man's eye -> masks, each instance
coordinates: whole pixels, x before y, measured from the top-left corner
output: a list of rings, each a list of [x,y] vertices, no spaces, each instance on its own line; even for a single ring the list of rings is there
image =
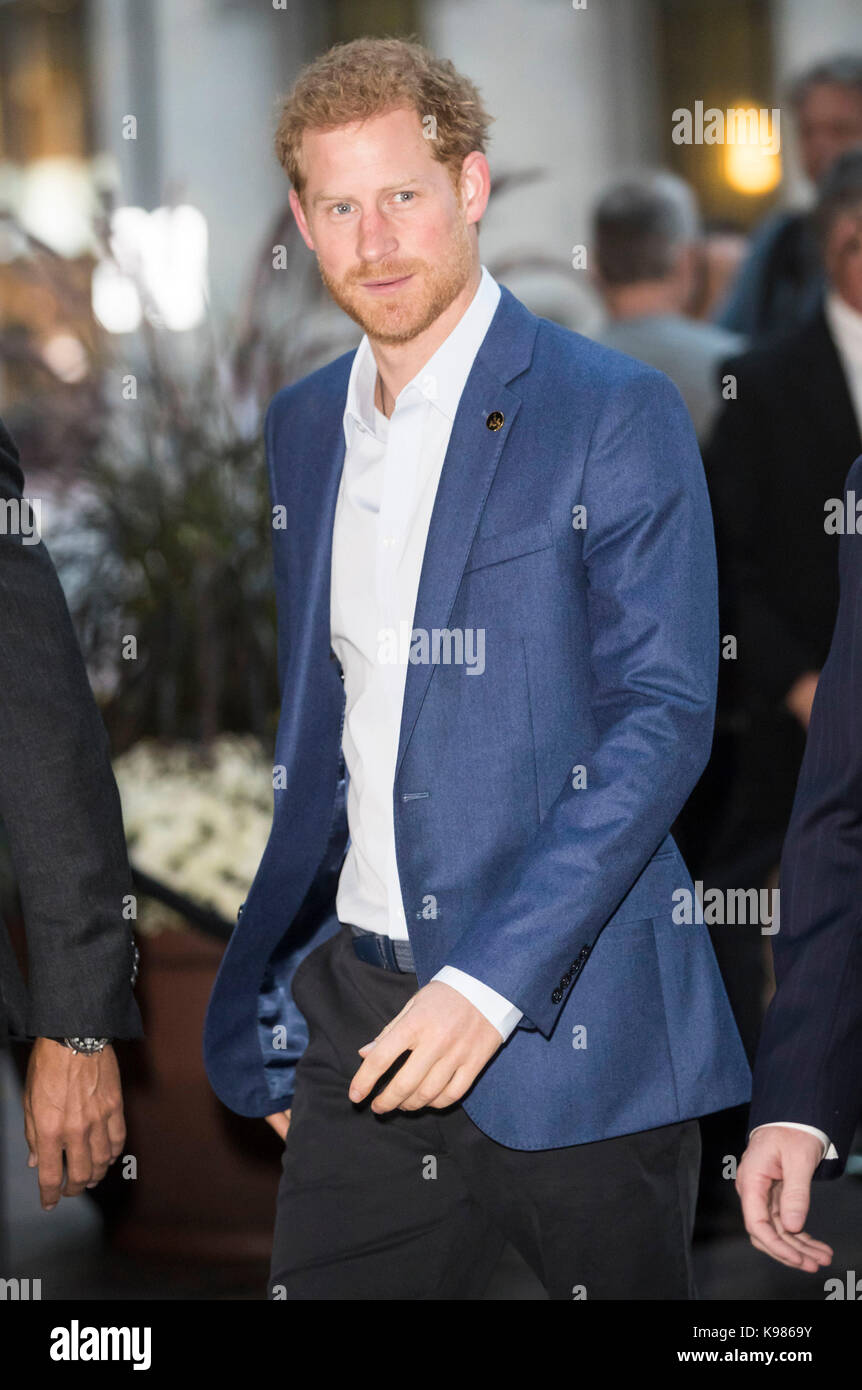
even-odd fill
[[[405,190],[400,192],[399,192],[394,195],[396,199],[404,199],[411,200],[415,195],[413,191]]]
[[[334,212],[339,213],[343,210],[350,210],[351,205],[347,203],[341,203],[334,206],[333,209]]]

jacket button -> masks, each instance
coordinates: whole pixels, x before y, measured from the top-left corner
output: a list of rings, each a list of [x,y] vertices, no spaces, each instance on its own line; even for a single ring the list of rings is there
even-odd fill
[[[560,986],[565,989],[571,982],[571,976],[568,972],[561,977]]]
[[[554,1004],[558,1004],[562,999],[563,995],[561,989],[555,989],[552,994],[551,999]]]

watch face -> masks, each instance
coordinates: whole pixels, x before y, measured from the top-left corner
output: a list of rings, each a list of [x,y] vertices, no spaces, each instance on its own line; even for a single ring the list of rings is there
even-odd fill
[[[84,1054],[91,1055],[102,1051],[110,1040],[107,1038],[94,1038],[90,1037],[80,1038],[72,1037],[65,1040],[74,1051]]]

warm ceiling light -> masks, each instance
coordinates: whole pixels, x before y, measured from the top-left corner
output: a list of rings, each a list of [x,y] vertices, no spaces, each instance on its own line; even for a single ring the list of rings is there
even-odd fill
[[[740,105],[733,108],[737,118],[733,126],[728,125],[725,138],[724,171],[728,183],[738,192],[748,196],[763,195],[770,192],[779,184],[782,174],[777,118],[773,112],[771,123],[769,113],[752,107],[747,108]]]

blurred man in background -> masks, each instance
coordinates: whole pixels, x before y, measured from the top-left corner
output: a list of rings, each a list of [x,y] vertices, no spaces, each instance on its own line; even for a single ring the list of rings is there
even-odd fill
[[[25,1124],[31,1167],[38,1167],[41,1204],[46,1210],[98,1183],[122,1151],[125,1131],[119,1072],[111,1038],[141,1036],[141,1020],[132,990],[136,949],[122,910],[131,885],[118,793],[112,770],[106,732],[93,697],[60,583],[23,494],[24,481],[14,441],[0,420],[0,806],[18,882],[26,933],[27,979],[20,972],[12,944],[0,921],[0,1048],[10,1038],[34,1040],[24,1094]]]
[[[712,887],[763,887],[778,863],[798,777],[817,678],[828,651],[838,605],[837,541],[826,525],[829,499],[841,499],[848,470],[862,444],[862,150],[842,156],[824,183],[814,221],[828,280],[828,291],[802,325],[769,347],[757,349],[725,364],[723,371],[735,380],[737,397],[726,402],[705,456],[717,533],[722,591],[722,633],[737,638],[738,658],[723,662],[719,741],[722,728],[733,731],[722,742],[721,761],[732,770],[708,859],[699,868]],[[765,983],[762,942],[758,928],[736,928],[731,941],[727,929],[714,931],[714,940],[749,1056],[757,1044]]]
[[[799,782],[781,864],[782,924],[773,942],[777,987],[765,1021],[755,1069],[749,1145],[739,1166],[736,1184],[752,1244],[783,1264],[813,1272],[831,1260],[832,1248],[802,1231],[808,1213],[812,1178],[835,1178],[845,1169],[862,1109],[862,955],[860,951],[859,904],[862,881],[862,763],[859,738],[862,571],[862,533],[846,526],[840,541],[840,603],[834,635],[818,688]],[[862,457],[858,458],[846,480],[845,517],[855,513],[862,494]],[[854,254],[858,283],[862,285],[862,254]]]
[[[720,403],[716,369],[721,360],[744,346],[741,338],[714,325],[684,316],[697,282],[700,223],[694,194],[684,181],[666,172],[645,172],[615,184],[600,200],[593,215],[593,238],[597,282],[609,316],[609,323],[594,336],[600,341],[666,373],[680,390],[701,441],[706,437]]]
[[[720,662],[718,709],[712,759],[675,832],[693,869],[708,889],[762,889],[773,886],[794,796],[817,679],[828,651],[838,603],[837,538],[826,530],[828,500],[842,498],[847,471],[862,447],[862,150],[842,156],[826,179],[812,220],[829,286],[802,324],[776,341],[725,363],[720,371],[733,379],[736,398],[726,401],[705,454],[718,545],[722,636],[737,639],[737,657]],[[762,923],[713,926],[713,944],[748,1056],[754,1060],[767,998],[770,965]],[[740,1111],[731,1122],[705,1120],[701,1211],[731,1212],[720,1176],[720,1155],[744,1148],[745,1116]]]
[[[782,211],[767,218],[755,237],[746,263],[716,322],[726,328],[756,339],[790,327],[811,314],[823,291],[823,269],[817,237],[808,211]],[[840,155],[862,145],[862,54],[851,54],[820,62],[800,76],[792,87],[790,102],[796,120],[801,160],[806,175],[815,187],[819,186]]]

